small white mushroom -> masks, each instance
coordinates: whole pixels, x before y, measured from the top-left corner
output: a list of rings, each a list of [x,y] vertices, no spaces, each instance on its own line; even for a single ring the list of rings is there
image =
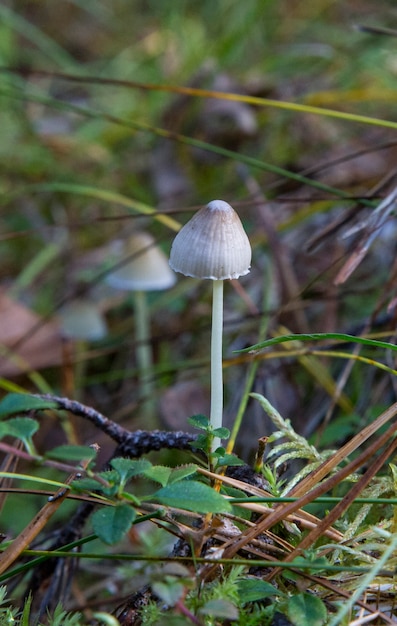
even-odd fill
[[[79,297],[68,302],[59,310],[59,318],[63,343],[63,386],[63,392],[66,396],[78,398],[80,389],[76,385],[84,376],[87,361],[83,357],[88,342],[101,340],[106,336],[108,331],[105,319],[97,304],[86,297]],[[72,417],[65,425],[69,430],[69,436],[72,443],[79,443],[76,419]]]
[[[188,223],[177,234],[172,245],[169,262],[172,269],[187,276],[213,280],[212,334],[211,341],[211,401],[210,420],[213,428],[219,428],[222,424],[223,402],[222,349],[223,309],[223,281],[227,279],[235,279],[248,273],[250,269],[251,259],[251,246],[238,215],[229,204],[221,200],[214,200],[198,211]],[[215,437],[213,447],[218,447],[220,440]]]
[[[120,249],[114,256],[115,270],[108,274],[106,282],[116,289],[134,291],[136,353],[138,368],[140,376],[141,392],[144,399],[143,410],[147,417],[152,417],[153,409],[153,392],[152,351],[150,345],[150,322],[145,293],[147,291],[164,290],[170,288],[176,281],[174,274],[170,270],[166,256],[156,244],[154,239],[149,233],[137,232],[132,235],[123,242]]]
[[[87,341],[94,341],[99,340],[105,337],[107,333],[107,329],[105,320],[97,305],[87,299],[79,298],[66,303],[59,312],[59,316],[61,321],[61,331],[64,337],[68,339]]]
[[[150,291],[167,289],[175,283],[175,276],[170,270],[166,257],[162,250],[157,246],[153,237],[147,233],[137,232],[124,241],[121,245],[121,249],[117,251],[114,256],[114,260],[117,264],[115,270],[108,274],[107,279],[108,284],[116,289],[135,291]]]

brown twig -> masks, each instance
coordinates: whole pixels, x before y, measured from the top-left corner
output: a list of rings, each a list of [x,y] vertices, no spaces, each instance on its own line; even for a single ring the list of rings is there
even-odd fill
[[[290,502],[276,507],[270,515],[262,516],[258,521],[255,527],[243,533],[240,539],[229,544],[224,551],[224,558],[231,558],[248,543],[253,539],[286,518],[290,514],[294,513],[325,493],[332,490],[338,484],[352,474],[360,467],[376,454],[378,450],[394,437],[397,426],[396,422],[372,444],[355,459],[329,478],[310,491],[306,490],[304,494],[294,502]],[[204,577],[209,577],[217,566],[211,566],[204,572]],[[397,410],[397,405],[393,405],[395,413]]]
[[[94,409],[77,401],[48,394],[38,394],[34,397],[38,397],[56,403],[58,409],[65,410],[90,421],[99,429],[119,444],[119,454],[131,457],[138,457],[152,450],[169,449],[186,449],[191,450],[191,443],[196,439],[196,435],[180,431],[172,432],[155,430],[151,431],[137,430],[132,432],[106,417],[102,414]]]

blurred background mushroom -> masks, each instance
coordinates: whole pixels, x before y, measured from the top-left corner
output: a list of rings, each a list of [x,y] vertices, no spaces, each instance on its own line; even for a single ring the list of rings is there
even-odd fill
[[[79,389],[75,381],[82,381],[84,376],[87,363],[85,356],[88,342],[101,340],[106,336],[108,331],[105,319],[98,304],[86,297],[69,300],[59,311],[58,315],[62,340],[62,353],[63,357],[62,368],[62,393],[67,397],[79,398]],[[77,434],[78,430],[75,416],[70,415],[71,429],[66,429],[71,441],[78,443]]]
[[[155,405],[153,363],[151,340],[150,317],[147,303],[146,292],[164,290],[173,286],[176,281],[175,275],[170,269],[167,258],[150,234],[142,232],[136,232],[128,237],[125,241],[113,243],[113,257],[114,269],[109,272],[106,278],[106,282],[115,289],[126,290],[134,293],[135,349],[143,416],[149,420],[146,424],[146,428],[157,427],[157,417],[155,413]]]

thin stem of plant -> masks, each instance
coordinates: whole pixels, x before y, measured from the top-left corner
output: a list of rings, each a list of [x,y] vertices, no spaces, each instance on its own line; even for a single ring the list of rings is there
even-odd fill
[[[148,418],[150,422],[146,427],[150,428],[154,417],[153,386],[153,374],[152,351],[150,343],[150,331],[149,316],[147,308],[146,295],[144,291],[138,291],[134,292],[135,322],[136,355],[139,375],[140,395],[143,399],[142,412],[145,418]]]
[[[223,404],[223,382],[222,359],[222,343],[223,321],[223,280],[213,280],[212,326],[211,347],[211,398],[210,421],[213,428],[218,428],[222,426]],[[220,444],[220,439],[215,436],[212,447],[214,451]]]

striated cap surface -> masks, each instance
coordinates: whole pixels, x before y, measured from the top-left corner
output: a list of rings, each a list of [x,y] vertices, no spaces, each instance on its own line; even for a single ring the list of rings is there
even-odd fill
[[[235,279],[248,273],[251,265],[251,246],[238,215],[229,204],[221,200],[214,200],[197,212],[177,234],[172,245],[169,262],[172,269],[177,272],[196,278],[218,280]]]

